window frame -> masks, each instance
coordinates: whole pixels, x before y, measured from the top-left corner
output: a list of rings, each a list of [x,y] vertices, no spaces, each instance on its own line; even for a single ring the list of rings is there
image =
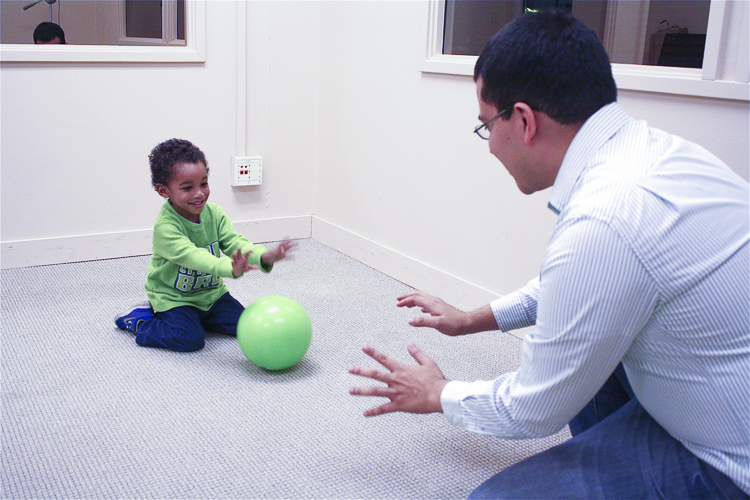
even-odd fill
[[[185,28],[186,40],[185,45],[172,45],[150,46],[135,45],[127,46],[103,45],[50,45],[18,44],[0,44],[0,61],[4,62],[165,62],[170,63],[205,62],[206,23],[205,0],[185,0]]]
[[[739,3],[742,15],[738,33],[732,33],[737,39],[736,63],[732,64],[722,57],[723,49],[730,44],[730,13],[727,0],[711,0],[702,69],[664,67],[630,64],[612,64],[613,73],[618,89],[746,101],[750,101],[750,86],[748,82],[748,61],[750,57],[748,37],[748,13],[750,6]],[[420,66],[422,73],[472,76],[477,56],[451,55],[442,53],[445,6],[445,0],[428,0],[428,13],[425,57]],[[733,79],[720,79],[722,73],[733,75]]]

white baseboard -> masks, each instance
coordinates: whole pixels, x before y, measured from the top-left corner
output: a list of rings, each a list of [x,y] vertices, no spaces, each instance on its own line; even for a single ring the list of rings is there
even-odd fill
[[[0,267],[4,269],[75,262],[152,254],[152,229],[123,232],[11,241],[0,243]],[[280,240],[287,236],[294,239],[311,238],[311,216],[299,216],[251,221],[234,222],[234,226],[237,231],[246,235],[252,242],[267,242]]]
[[[500,297],[498,293],[494,292],[428,265],[317,217],[312,216],[312,238],[409,286],[441,298],[458,309],[469,311],[479,308]],[[514,336],[523,339],[526,334],[534,330],[534,326],[508,332]]]
[[[0,249],[0,266],[4,269],[105,259],[147,254],[151,253],[152,230],[139,230],[123,232],[35,239],[2,242]]]
[[[312,233],[314,239],[343,253],[381,272],[414,288],[439,297],[457,308],[464,310],[472,310],[485,305],[500,295],[414,259],[317,217],[312,217]]]
[[[311,216],[298,216],[238,222],[233,223],[235,230],[239,232],[255,243],[263,243],[279,241],[287,237],[293,239],[300,239],[311,238]]]

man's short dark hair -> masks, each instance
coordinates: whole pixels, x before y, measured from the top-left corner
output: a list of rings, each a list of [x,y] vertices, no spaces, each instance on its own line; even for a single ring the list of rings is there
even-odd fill
[[[66,44],[65,34],[62,28],[57,24],[50,22],[41,22],[35,29],[33,33],[33,39],[35,44],[40,42],[47,43],[57,37],[59,38],[61,44]]]
[[[616,101],[617,92],[608,55],[594,32],[572,16],[556,10],[546,12],[526,14],[508,24],[491,39],[480,55],[475,67],[474,80],[483,79],[481,100],[493,105],[500,111],[518,102],[523,102],[563,124],[581,123],[606,104]]]
[[[163,142],[155,147],[151,152],[149,156],[149,160],[152,177],[152,186],[156,188],[157,184],[168,185],[171,176],[173,167],[179,163],[196,163],[201,162],[205,166],[208,173],[208,165],[204,153],[196,146],[186,140],[173,138]]]

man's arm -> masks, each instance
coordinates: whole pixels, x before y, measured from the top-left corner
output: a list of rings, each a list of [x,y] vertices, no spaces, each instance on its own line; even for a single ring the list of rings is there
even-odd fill
[[[461,311],[451,306],[438,298],[422,292],[413,292],[397,298],[397,307],[419,307],[423,313],[429,314],[429,316],[419,316],[410,320],[409,324],[416,327],[431,327],[446,335],[453,336],[458,336],[499,329],[491,308],[487,305],[472,312]]]
[[[542,284],[539,294],[539,308],[535,331],[525,337],[520,368],[516,371],[504,374],[492,381],[453,382],[444,390],[441,398],[444,412],[451,422],[473,432],[507,438],[542,437],[556,432],[569,422],[592,398],[627,353],[638,333],[644,328],[658,304],[659,294],[654,282],[629,245],[607,224],[591,219],[581,219],[573,222],[551,242],[542,270]]]
[[[390,373],[361,367],[351,367],[348,372],[385,383],[388,386],[354,387],[349,390],[351,395],[385,397],[390,398],[390,403],[365,411],[365,416],[374,416],[396,411],[415,413],[444,412],[441,400],[443,390],[448,383],[436,363],[411,343],[408,347],[410,353],[419,364],[415,366],[399,363],[369,346],[362,350],[388,369]],[[534,323],[536,316],[536,305],[539,289],[539,279],[535,278],[528,285],[517,292],[471,312],[460,311],[438,298],[422,292],[414,292],[398,297],[397,307],[419,307],[427,316],[418,316],[409,321],[410,325],[417,327],[431,327],[446,335],[457,336],[500,329],[507,331]]]
[[[448,382],[435,362],[413,344],[408,344],[408,351],[419,365],[405,365],[368,346],[364,347],[363,351],[386,368],[388,372],[356,366],[349,369],[350,373],[385,383],[387,386],[353,387],[349,391],[351,395],[364,396],[387,397],[390,402],[366,411],[365,416],[375,416],[398,411],[413,413],[425,413],[442,412],[441,395]],[[398,297],[398,307],[417,307],[430,316],[419,316],[408,321],[414,327],[431,327],[449,336],[457,336],[499,329],[491,306],[487,305],[472,312],[459,311],[438,298],[422,292],[415,292]]]
[[[540,280],[538,276],[533,279],[525,286],[515,292],[502,297],[491,302],[490,306],[494,315],[497,324],[502,331],[507,332],[518,329],[535,325],[537,318],[537,309],[540,286]]]
[[[431,327],[446,335],[457,336],[487,331],[500,330],[507,332],[516,329],[534,325],[536,323],[537,303],[539,292],[539,279],[537,276],[525,286],[517,291],[494,301],[490,304],[471,312],[463,312],[447,304],[443,300],[420,291],[406,294],[397,298],[397,307],[417,307],[430,316],[419,316],[410,320],[409,324],[416,327]]]
[[[546,436],[558,431],[589,401],[622,359],[637,334],[645,325],[658,302],[658,292],[650,277],[630,248],[607,225],[594,221],[585,221],[569,229],[549,253],[543,272],[544,286],[540,288],[537,330],[525,339],[521,365],[518,371],[504,374],[492,381],[464,382],[448,382],[431,359],[415,348],[409,350],[420,366],[404,366],[369,348],[364,350],[390,370],[390,374],[362,368],[351,368],[349,372],[386,383],[388,387],[352,388],[350,394],[388,397],[392,402],[369,411],[369,416],[395,411],[417,412],[438,411],[434,398],[440,386],[441,409],[452,422],[474,432],[510,438]],[[435,308],[428,305],[426,313]]]

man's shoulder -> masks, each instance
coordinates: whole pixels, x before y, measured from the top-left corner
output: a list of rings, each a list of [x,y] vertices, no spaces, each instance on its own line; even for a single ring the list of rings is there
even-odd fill
[[[629,198],[654,175],[658,175],[654,168],[679,138],[648,126],[645,122],[632,120],[590,157],[588,162],[577,182],[577,186],[571,197],[570,209],[575,212],[592,213],[608,217],[616,217],[622,204]]]

